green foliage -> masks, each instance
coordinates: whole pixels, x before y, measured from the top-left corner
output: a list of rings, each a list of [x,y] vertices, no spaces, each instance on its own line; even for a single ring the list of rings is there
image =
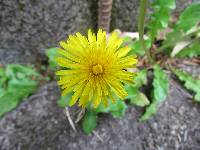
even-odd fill
[[[181,50],[176,56],[177,57],[182,58],[187,57],[191,57],[189,58],[200,56],[200,41],[198,41],[200,40],[196,41],[191,44],[187,47]]]
[[[154,76],[153,83],[152,98],[152,102],[147,108],[145,112],[141,118],[140,117],[140,121],[144,121],[149,119],[150,118],[156,113],[158,109],[157,107],[159,103],[163,102],[166,98],[168,93],[169,87],[169,79],[165,73],[164,72],[159,65],[154,65]]]
[[[111,113],[114,118],[120,118],[124,116],[125,114],[125,110],[126,112],[127,107],[124,101],[117,99],[115,103],[110,102],[110,101],[109,99],[109,103],[107,107],[106,107],[102,104],[97,108],[95,110],[96,113]]]
[[[200,102],[200,80],[198,79],[193,78],[190,74],[178,69],[172,69],[173,73],[182,81],[185,82],[184,86],[189,90],[193,91],[195,93],[194,100],[198,102]]]
[[[57,103],[59,107],[63,107],[63,108],[70,105],[69,104],[69,103],[72,97],[73,93],[72,91],[71,93],[70,93],[65,96],[61,96],[59,100],[58,99]]]
[[[124,37],[123,38],[123,44],[126,45],[132,43],[132,38],[130,36],[126,36]]]
[[[137,40],[133,42],[128,46],[131,48],[131,52],[129,53],[134,54],[138,56],[144,56],[145,55],[145,51],[140,41],[138,40]],[[151,45],[151,43],[150,39],[146,39],[145,41],[144,39],[144,42],[146,46],[147,49],[150,49]]]
[[[89,105],[87,108],[88,111],[86,113],[83,119],[82,124],[83,131],[87,134],[91,133],[96,127],[97,126],[98,116],[99,113],[109,113],[115,118],[120,118],[124,116],[126,111],[127,107],[124,101],[117,99],[115,103],[112,103],[109,99],[109,103],[107,107],[105,107],[102,103],[95,109]]]
[[[154,0],[152,4],[152,6],[156,9],[166,8],[171,9],[175,9],[176,7],[175,0],[166,0],[168,1],[164,0]]]
[[[83,131],[87,134],[89,134],[96,128],[98,119],[97,113],[93,110],[88,110],[85,114],[83,119],[82,121],[82,125]]]
[[[151,103],[148,107],[147,107],[145,112],[141,118],[140,117],[140,121],[145,121],[149,119],[154,115],[156,114],[158,110],[158,105],[157,107],[158,103],[156,102]]]
[[[114,118],[120,118],[124,116],[126,111],[127,107],[124,101],[120,100],[117,100],[115,104],[113,104],[109,105],[109,111],[112,115]]]
[[[169,85],[169,79],[167,75],[165,73],[160,67],[159,65],[155,65],[154,68],[154,72],[153,87],[153,96],[155,101],[158,102],[163,102],[166,98],[168,93]]]
[[[176,30],[183,30],[185,32],[189,30],[200,22],[200,2],[196,2],[198,3],[194,3],[187,7],[180,16],[180,17],[175,27]]]
[[[58,66],[56,61],[55,60],[55,56],[56,58],[58,48],[51,48],[46,50],[46,54],[48,58],[49,65],[51,69],[56,70],[57,66]]]
[[[130,98],[130,102],[133,106],[134,105],[142,107],[149,105],[149,101],[147,97],[146,98],[146,94],[145,96],[142,92],[139,92],[138,89],[135,93],[134,97],[133,95],[131,99]]]
[[[198,42],[200,41],[194,40],[199,38],[200,30],[200,26],[199,28],[198,24],[200,21],[200,3],[199,2],[195,3],[194,3],[187,7],[180,16],[179,19],[176,24],[171,28],[174,30],[166,35],[166,39],[163,43],[162,49],[173,49],[178,43],[186,41],[191,41],[191,43],[189,46],[185,47],[182,49],[180,49],[180,51],[177,55],[177,57],[189,57],[198,56],[200,52],[199,51],[200,43]]]
[[[147,82],[147,70],[145,69],[137,73],[137,75],[134,80],[134,84],[132,85],[128,85],[125,87],[127,92],[128,92],[128,96],[126,98],[130,100],[130,104],[138,106],[143,107],[149,104],[149,100],[147,98],[143,93],[139,91],[139,89],[141,86],[146,84]]]
[[[7,112],[11,111],[14,108],[27,96],[35,91],[37,87],[37,81],[36,81],[39,76],[39,74],[35,72],[32,68],[16,64],[9,64],[11,65],[7,65],[5,69],[3,68],[0,69],[0,75],[1,79],[0,80],[0,87],[1,91],[0,94],[0,105],[1,107],[0,112],[0,116],[1,116]]]
[[[147,25],[149,30],[149,34],[152,42],[153,42],[156,36],[159,31],[168,27],[168,23],[170,18],[170,11],[174,9],[175,9],[176,5],[175,4],[175,0],[154,0],[151,6],[153,8],[153,12],[150,17],[150,21],[148,25]]]
[[[146,85],[147,83],[147,69],[144,69],[139,71],[134,79],[134,82],[133,86],[139,88],[143,85]]]

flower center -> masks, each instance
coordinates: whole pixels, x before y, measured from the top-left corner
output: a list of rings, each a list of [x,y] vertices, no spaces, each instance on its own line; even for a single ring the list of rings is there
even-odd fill
[[[101,74],[103,71],[103,69],[101,65],[99,64],[98,64],[92,67],[93,74],[94,73],[96,75]]]

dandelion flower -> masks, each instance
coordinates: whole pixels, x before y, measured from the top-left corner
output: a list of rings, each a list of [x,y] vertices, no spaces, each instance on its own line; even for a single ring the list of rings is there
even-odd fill
[[[93,107],[96,108],[102,102],[106,107],[109,103],[109,99],[110,100],[115,103],[115,97],[118,97],[123,100],[127,95],[127,93],[124,89],[124,84],[133,82],[134,73],[128,72],[126,68],[133,68],[137,61],[136,57],[131,55],[127,56],[130,50],[129,46],[121,47],[123,40],[119,36],[117,32],[112,33],[108,39],[106,36],[106,32],[100,29],[99,30],[96,36],[90,29],[88,32],[88,38],[78,33],[69,36],[68,40],[59,42],[61,47],[58,51],[59,56],[55,58],[57,62],[63,69],[56,72],[59,77],[58,85],[60,85],[62,90],[62,95],[66,95],[73,91],[73,94],[69,104],[71,106],[75,104],[78,100],[78,105],[84,107],[89,103],[93,104]]]

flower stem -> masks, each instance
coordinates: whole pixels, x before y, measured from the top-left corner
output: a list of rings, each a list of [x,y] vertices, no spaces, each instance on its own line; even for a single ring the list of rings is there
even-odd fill
[[[147,48],[145,44],[144,37],[144,28],[145,16],[147,8],[148,2],[148,0],[140,0],[139,16],[138,21],[138,26],[139,38],[142,46],[145,51],[145,52],[147,56],[148,61],[151,63],[153,62],[153,59],[151,57],[150,52]]]

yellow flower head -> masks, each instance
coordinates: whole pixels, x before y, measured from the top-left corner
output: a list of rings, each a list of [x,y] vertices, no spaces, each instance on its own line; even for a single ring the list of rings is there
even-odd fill
[[[132,83],[134,74],[125,70],[128,68],[133,68],[137,61],[136,56],[127,56],[130,50],[129,46],[120,47],[123,41],[118,35],[117,32],[113,32],[107,40],[106,36],[106,32],[100,29],[98,30],[97,36],[91,32],[91,30],[88,31],[88,38],[78,33],[69,36],[68,40],[59,42],[61,47],[58,51],[59,55],[56,60],[61,67],[65,68],[55,73],[61,78],[58,82],[62,89],[62,95],[66,95],[71,92],[73,92],[73,95],[70,101],[70,106],[74,105],[79,100],[79,106],[85,107],[88,103],[92,103],[95,108],[102,102],[107,107],[109,98],[113,102],[115,102],[115,96],[116,96],[123,100],[127,95],[127,93],[124,89],[123,83]]]

